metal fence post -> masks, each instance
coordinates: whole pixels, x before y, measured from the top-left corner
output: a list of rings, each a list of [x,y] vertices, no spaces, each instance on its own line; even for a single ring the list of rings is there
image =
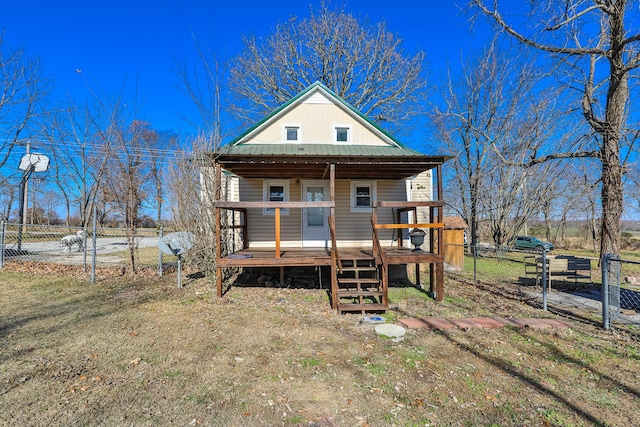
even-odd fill
[[[158,254],[159,252],[158,259],[158,275],[161,277],[163,274],[163,254],[158,245]],[[163,236],[163,227],[161,226],[158,233],[159,241]]]
[[[473,247],[473,257],[474,265],[473,267],[474,285],[478,286],[477,285],[477,257],[478,247],[477,242]]]
[[[5,236],[6,224],[3,220],[0,225],[0,269],[2,269],[4,265],[5,242]]]
[[[609,278],[610,262],[611,254],[604,254],[602,260],[602,302],[602,315],[603,329],[608,330],[610,326],[609,305]]]
[[[547,312],[547,261],[546,252],[544,247],[541,252],[542,264],[542,284],[543,306],[543,310]]]
[[[86,274],[87,272],[87,252],[88,254],[87,241],[88,237],[87,236],[87,231],[86,222],[83,228],[84,233],[83,234],[83,246],[84,250],[83,257],[83,273]]]

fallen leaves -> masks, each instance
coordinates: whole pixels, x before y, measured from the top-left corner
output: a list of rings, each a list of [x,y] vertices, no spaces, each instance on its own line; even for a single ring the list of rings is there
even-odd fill
[[[70,394],[75,394],[80,391],[85,392],[89,390],[93,385],[100,383],[103,379],[101,375],[96,375],[90,378],[83,374],[78,376],[78,382],[75,382],[69,389]]]

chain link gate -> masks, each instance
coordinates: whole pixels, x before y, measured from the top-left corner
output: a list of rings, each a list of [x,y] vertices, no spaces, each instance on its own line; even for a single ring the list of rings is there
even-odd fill
[[[624,260],[615,255],[608,254],[603,257],[602,270],[602,303],[603,325],[604,329],[609,329],[612,322],[620,317],[621,313],[625,310],[633,312],[640,312],[640,262],[636,261]]]

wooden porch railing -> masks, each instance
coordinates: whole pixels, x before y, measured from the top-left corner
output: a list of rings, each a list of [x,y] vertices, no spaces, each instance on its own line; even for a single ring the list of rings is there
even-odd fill
[[[231,225],[227,225],[226,228],[234,231],[240,228],[242,237],[242,248],[247,250],[248,246],[248,237],[247,214],[247,209],[243,208],[229,208],[229,210],[240,213],[241,217],[240,224],[235,224],[235,215],[233,215]]]
[[[372,213],[372,226],[374,230],[374,238],[378,240],[377,244],[380,245],[377,235],[377,230],[384,229],[395,229],[414,228],[427,229],[429,236],[429,252],[431,257],[435,256],[435,263],[433,257],[429,262],[430,266],[429,271],[431,292],[436,291],[436,301],[442,301],[443,291],[444,224],[443,221],[443,214],[444,202],[439,200],[437,201],[409,201],[405,202],[395,201],[378,201],[374,202]],[[392,224],[379,224],[377,221],[377,208],[386,208],[397,209],[396,223]],[[417,207],[424,207],[429,208],[429,222],[425,223],[417,223]],[[413,223],[401,223],[401,213],[414,211]],[[420,271],[419,264],[416,262],[416,281],[420,283]],[[399,232],[398,239],[398,246],[402,248],[402,236]]]
[[[216,209],[224,209],[238,211],[244,211],[246,216],[247,209],[274,209],[275,245],[275,258],[281,258],[281,209],[299,209],[319,207],[324,208],[335,208],[335,202],[331,201],[311,202],[236,202],[221,201],[212,203]],[[332,245],[336,246],[335,233],[335,229],[332,235]],[[244,221],[243,227],[243,232],[246,233],[246,221]],[[245,239],[244,245],[247,245],[248,240]]]
[[[381,270],[383,293],[383,304],[388,304],[388,265],[386,253],[382,247],[378,234],[378,226],[376,217],[374,209],[371,219],[372,227],[372,232],[373,256],[380,259],[381,266],[382,272]]]

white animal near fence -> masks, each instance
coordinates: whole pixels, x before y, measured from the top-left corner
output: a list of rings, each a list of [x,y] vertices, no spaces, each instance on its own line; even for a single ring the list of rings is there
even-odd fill
[[[74,234],[65,236],[61,239],[60,246],[65,248],[62,253],[69,253],[74,245],[78,245],[78,252],[82,252],[84,248],[83,244],[85,239],[85,231],[81,230]]]

